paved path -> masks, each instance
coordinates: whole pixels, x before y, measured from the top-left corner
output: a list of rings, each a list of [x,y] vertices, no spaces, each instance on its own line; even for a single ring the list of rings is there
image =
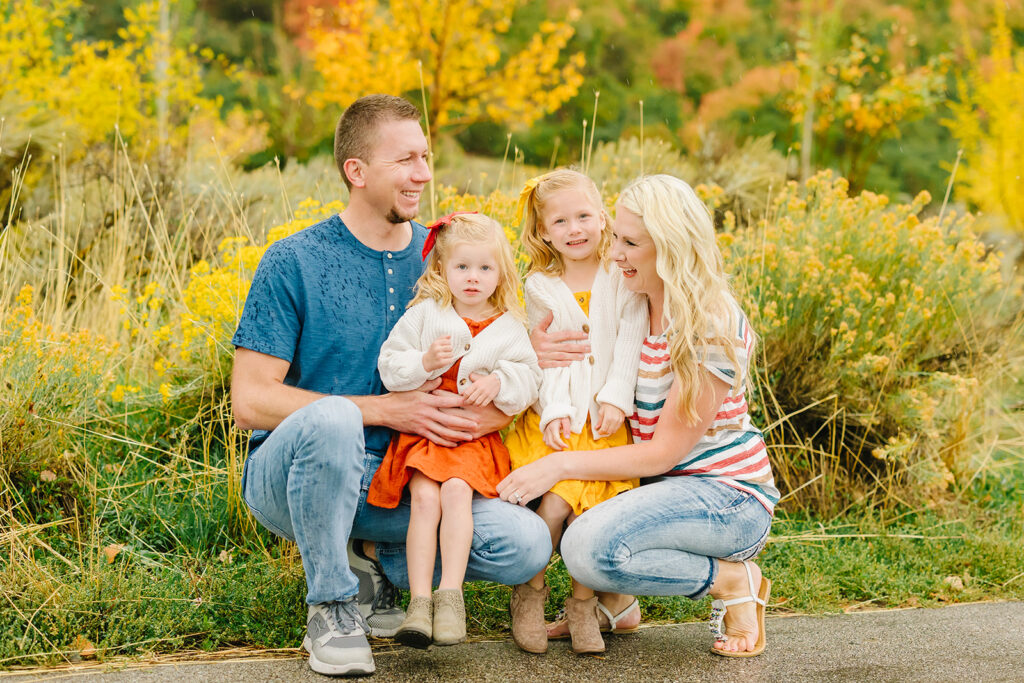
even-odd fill
[[[768,619],[768,648],[762,656],[748,660],[726,659],[707,653],[711,638],[704,624],[650,626],[635,635],[608,637],[608,650],[602,657],[574,656],[565,641],[553,642],[546,657],[521,653],[510,640],[472,643],[423,651],[384,646],[376,653],[377,673],[369,681],[546,681],[552,683],[564,681],[772,681],[969,682],[1024,681],[1024,601],[959,605],[940,608],[870,612],[816,617],[777,617]],[[307,681],[319,683],[330,680],[310,672],[303,658],[169,665],[118,670],[54,672],[8,678],[4,681],[73,679],[113,683],[171,681],[178,683],[198,682]]]

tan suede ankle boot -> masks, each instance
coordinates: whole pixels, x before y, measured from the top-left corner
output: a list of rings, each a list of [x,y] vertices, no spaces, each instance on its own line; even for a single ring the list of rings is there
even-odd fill
[[[432,599],[423,595],[418,597],[412,597],[406,611],[406,617],[396,633],[395,638],[398,642],[408,646],[424,649],[430,645],[432,638]]]
[[[576,654],[600,653],[605,651],[605,646],[600,631],[597,614],[597,595],[585,600],[579,600],[571,597],[567,599],[565,605],[567,620],[572,642],[572,649]]]
[[[523,583],[514,587],[510,603],[511,627],[513,639],[519,648],[527,652],[541,654],[547,652],[548,642],[544,613],[544,606],[551,588],[545,585],[540,591],[527,584]]]
[[[439,645],[452,645],[464,641],[466,637],[466,618],[462,591],[458,589],[446,589],[433,592],[433,643]]]

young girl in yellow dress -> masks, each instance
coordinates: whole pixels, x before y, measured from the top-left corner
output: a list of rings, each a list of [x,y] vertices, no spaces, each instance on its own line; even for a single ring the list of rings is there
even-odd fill
[[[606,257],[611,240],[611,227],[598,190],[591,178],[571,169],[557,169],[528,182],[521,195],[519,209],[523,219],[522,242],[531,263],[524,286],[527,313],[531,330],[550,313],[553,318],[548,332],[570,330],[588,333],[592,354],[566,367],[544,369],[538,402],[520,418],[506,440],[513,470],[557,450],[592,450],[629,444],[624,418],[632,410],[641,346],[647,327],[646,301],[625,287],[619,269],[611,266]],[[542,497],[538,512],[548,525],[556,549],[565,524],[595,505],[637,485],[635,481],[590,481],[568,480],[560,482]],[[511,605],[512,633],[517,646],[529,652],[545,652],[548,646],[543,607],[548,593],[543,571],[527,583],[514,587]],[[596,611],[602,607],[592,590],[573,581],[572,596],[566,600],[565,610],[574,651],[579,653],[604,651]]]

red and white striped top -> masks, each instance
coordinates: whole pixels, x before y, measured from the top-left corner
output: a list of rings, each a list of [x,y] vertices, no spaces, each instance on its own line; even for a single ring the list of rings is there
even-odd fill
[[[725,484],[753,495],[771,512],[781,496],[775,485],[762,434],[750,421],[743,388],[754,340],[744,315],[740,314],[733,347],[741,375],[739,389],[730,389],[708,430],[689,453],[683,454],[678,464],[665,474],[711,477]],[[670,363],[667,337],[662,334],[647,336],[642,346],[634,409],[630,421],[634,442],[651,440],[674,378]],[[709,344],[704,351],[702,365],[714,376],[733,386],[737,369],[729,360],[723,347]]]

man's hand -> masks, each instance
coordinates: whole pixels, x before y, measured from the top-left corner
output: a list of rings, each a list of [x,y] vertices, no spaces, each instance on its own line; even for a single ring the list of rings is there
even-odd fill
[[[401,432],[422,436],[441,446],[453,447],[464,441],[472,440],[480,425],[474,415],[461,409],[463,397],[449,392],[433,392],[442,381],[438,378],[427,382],[415,391],[389,393],[381,397],[386,403],[379,423]]]
[[[607,437],[617,432],[624,422],[625,414],[621,409],[610,404],[602,403],[600,407],[596,429],[597,434],[602,437]]]
[[[475,440],[487,434],[501,430],[511,423],[513,418],[507,415],[492,403],[484,406],[477,406],[463,403],[460,407],[442,408],[442,412],[455,416],[461,416],[474,420],[477,426],[467,440]],[[457,394],[434,389],[433,394],[439,396],[457,397],[461,401],[462,397]]]
[[[499,393],[501,385],[499,376],[495,374],[483,375],[472,373],[468,376],[472,381],[472,383],[464,395],[464,399],[468,404],[478,406],[484,406],[490,404]]]
[[[549,312],[530,334],[531,344],[538,357],[539,365],[542,369],[569,366],[572,362],[585,359],[591,349],[588,340],[588,334],[581,331],[563,331],[550,333],[546,332],[553,320],[553,313]]]
[[[560,451],[565,449],[568,445],[565,440],[569,438],[571,434],[571,423],[569,417],[565,417],[552,420],[546,425],[543,434],[543,439],[546,445],[553,450]]]
[[[422,364],[425,370],[429,372],[450,366],[453,362],[453,349],[450,335],[444,335],[437,338],[423,355]]]

